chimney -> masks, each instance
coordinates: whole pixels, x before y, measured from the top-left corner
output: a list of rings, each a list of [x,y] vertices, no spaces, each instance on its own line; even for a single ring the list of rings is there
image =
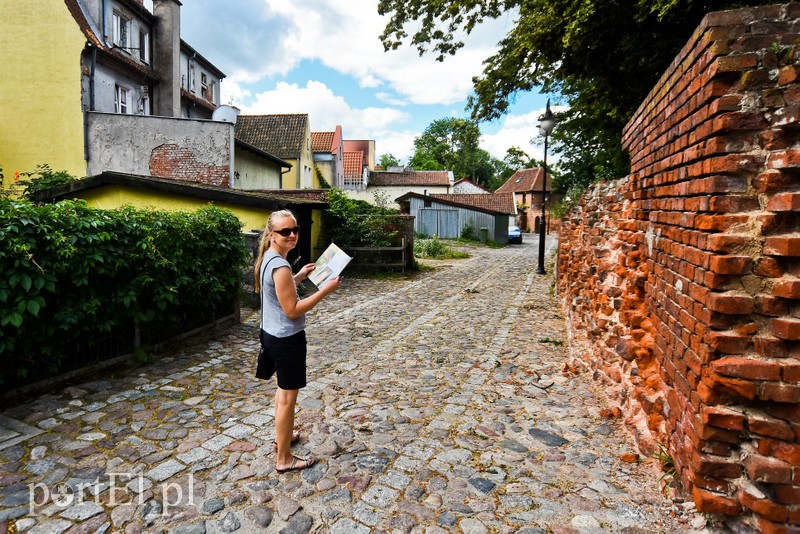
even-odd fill
[[[156,20],[154,29],[153,46],[153,63],[159,82],[155,87],[155,99],[154,114],[166,117],[180,117],[181,87],[180,58],[180,12],[181,2],[177,0],[153,0],[153,13]]]

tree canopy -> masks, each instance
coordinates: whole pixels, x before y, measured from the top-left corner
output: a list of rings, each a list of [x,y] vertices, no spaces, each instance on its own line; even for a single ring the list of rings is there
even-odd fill
[[[515,24],[500,41],[498,52],[485,60],[483,73],[473,78],[474,92],[467,103],[474,119],[479,121],[496,119],[505,113],[517,93],[537,88],[560,97],[569,109],[559,117],[560,122],[553,134],[554,150],[561,153],[562,190],[600,178],[619,177],[628,172],[629,164],[620,144],[621,130],[707,12],[735,7],[773,3],[762,0],[457,0],[379,0],[378,12],[390,16],[381,38],[386,50],[399,48],[406,40],[422,54],[434,52],[439,60],[456,53],[464,44],[459,35],[468,34],[481,22],[513,12],[517,14]],[[407,29],[413,22],[416,28],[410,36]]]
[[[477,183],[490,187],[495,174],[494,158],[485,150],[479,147],[480,129],[476,122],[468,119],[451,117],[434,120],[414,142],[414,153],[409,162],[416,170],[452,170],[456,179],[468,178]]]
[[[381,168],[386,169],[390,167],[400,166],[400,160],[391,153],[384,153],[379,156],[378,160],[378,164]]]

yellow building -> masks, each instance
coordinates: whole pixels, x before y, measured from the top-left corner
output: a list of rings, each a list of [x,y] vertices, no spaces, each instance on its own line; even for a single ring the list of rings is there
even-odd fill
[[[74,175],[84,176],[86,167],[83,155],[83,128],[81,55],[87,40],[64,1],[40,0],[27,0],[23,2],[4,2],[0,11],[2,18],[0,25],[0,61],[5,73],[0,79],[0,161],[5,177],[4,187],[8,188],[13,181],[15,173],[33,171],[38,164],[48,163],[54,170],[66,170]]]

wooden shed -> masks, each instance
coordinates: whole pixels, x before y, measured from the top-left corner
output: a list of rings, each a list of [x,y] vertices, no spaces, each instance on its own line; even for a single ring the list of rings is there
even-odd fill
[[[471,227],[475,236],[482,236],[482,228],[486,229],[488,239],[501,244],[507,243],[508,235],[508,227],[515,215],[516,209],[512,194],[438,194],[426,195],[415,193],[408,193],[395,200],[407,212],[415,217],[414,232],[429,236],[437,235],[441,238],[460,238],[466,229]]]

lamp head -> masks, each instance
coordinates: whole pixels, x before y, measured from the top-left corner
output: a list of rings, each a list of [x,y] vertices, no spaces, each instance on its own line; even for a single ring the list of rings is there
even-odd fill
[[[550,135],[555,127],[556,121],[555,117],[550,108],[550,102],[548,98],[545,113],[540,118],[540,124],[539,126],[541,135]]]

